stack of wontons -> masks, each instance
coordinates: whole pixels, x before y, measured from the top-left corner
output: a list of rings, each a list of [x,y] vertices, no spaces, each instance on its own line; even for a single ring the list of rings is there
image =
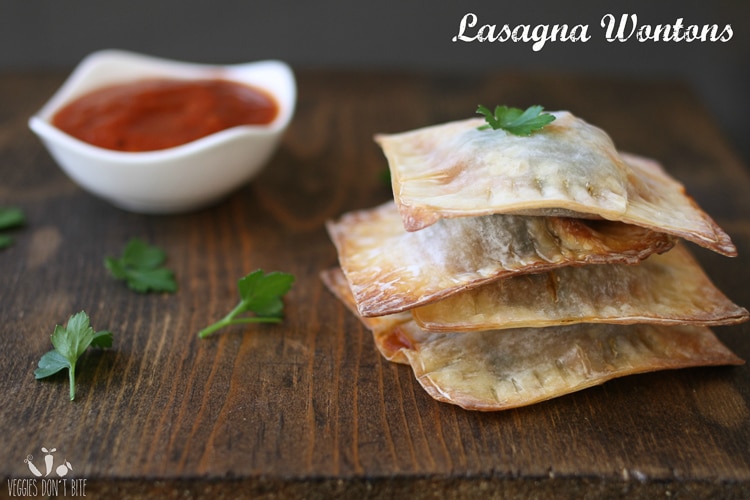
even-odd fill
[[[374,208],[346,214],[326,226],[338,252],[340,267],[323,272],[324,283],[370,328],[381,354],[391,361],[410,364],[418,381],[433,398],[477,410],[499,410],[527,405],[589,387],[620,376],[664,369],[744,363],[717,340],[707,326],[733,324],[748,320],[748,311],[734,304],[712,284],[680,238],[731,257],[737,252],[729,237],[655,161],[619,152],[606,133],[567,112],[554,112],[554,122],[524,138],[499,130],[479,130],[482,119],[459,121],[393,135],[376,136],[389,162],[395,201]]]

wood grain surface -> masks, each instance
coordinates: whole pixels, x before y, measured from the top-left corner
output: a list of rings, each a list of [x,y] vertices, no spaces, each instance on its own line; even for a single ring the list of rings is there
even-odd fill
[[[190,214],[153,216],[126,213],[82,191],[59,170],[26,123],[67,76],[58,73],[0,74],[0,206],[20,206],[29,218],[26,227],[12,231],[17,243],[0,253],[0,478],[0,497],[9,494],[5,483],[15,478],[31,478],[25,458],[43,464],[42,447],[55,447],[57,464],[65,457],[73,467],[70,478],[85,478],[88,498],[190,497],[319,497],[418,498],[530,496],[652,498],[656,496],[747,498],[750,491],[750,366],[703,368],[634,376],[526,408],[497,413],[474,413],[432,400],[418,385],[409,368],[382,360],[363,326],[323,286],[317,273],[336,263],[336,254],[322,224],[346,211],[374,206],[392,195],[381,179],[387,164],[371,136],[472,116],[477,104],[543,105],[548,109],[567,109],[608,131],[620,149],[659,159],[732,237],[741,254],[733,260],[690,246],[710,277],[734,302],[750,307],[750,175],[690,90],[671,81],[626,81],[564,75],[386,73],[308,70],[298,71],[299,101],[295,118],[277,153],[260,176],[216,206]],[[291,272],[298,278],[286,301],[287,318],[281,324],[232,327],[201,341],[196,332],[227,313],[237,303],[236,280],[256,268]],[[76,401],[69,401],[65,373],[40,382],[32,376],[38,360],[49,348],[53,328],[81,309],[89,312],[94,328],[114,331],[113,349],[87,352],[79,363]],[[137,295],[108,275],[102,259],[119,254],[127,241],[136,236],[165,249],[180,286],[176,294]],[[721,340],[743,359],[750,360],[750,325],[714,328]]]

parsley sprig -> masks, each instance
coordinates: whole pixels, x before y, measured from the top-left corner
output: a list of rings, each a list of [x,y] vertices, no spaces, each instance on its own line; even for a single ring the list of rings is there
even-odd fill
[[[542,112],[544,108],[538,105],[531,106],[525,110],[518,108],[503,106],[495,106],[494,113],[484,106],[479,104],[476,112],[483,115],[488,123],[477,128],[483,130],[491,129],[496,130],[501,129],[518,136],[528,136],[552,122],[556,118],[551,114]]]
[[[137,238],[133,238],[127,244],[120,258],[106,257],[105,262],[106,267],[114,277],[120,280],[124,280],[129,288],[139,293],[146,293],[150,291],[161,292],[176,292],[177,286],[173,272],[167,268],[162,266],[166,259],[166,253],[161,249],[155,246],[151,246]]]
[[[89,346],[103,348],[112,347],[113,335],[108,331],[102,331],[96,332],[90,325],[90,320],[86,312],[82,311],[69,318],[66,327],[57,324],[50,338],[54,348],[42,356],[34,373],[36,379],[45,378],[67,368],[69,373],[70,395],[70,400],[74,400],[75,394],[75,381],[76,363],[78,359]]]
[[[9,207],[5,208],[0,208],[0,230],[12,229],[21,226],[25,224],[25,217],[23,212],[21,209],[14,207]],[[6,234],[0,234],[0,249],[6,248],[13,244],[13,238]]]
[[[263,270],[259,269],[238,280],[238,286],[240,301],[235,308],[222,319],[200,331],[199,337],[204,338],[225,326],[252,323],[278,323],[282,320],[284,304],[282,298],[291,287],[295,279],[293,275],[276,271],[265,274]],[[253,313],[250,317],[244,313]]]

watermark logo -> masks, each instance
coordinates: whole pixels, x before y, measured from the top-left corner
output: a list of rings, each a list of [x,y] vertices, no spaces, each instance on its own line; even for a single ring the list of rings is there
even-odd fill
[[[47,454],[44,456],[45,468],[44,478],[51,474],[54,464],[54,458],[52,454],[57,451],[56,448],[48,449],[42,446],[41,451]],[[55,473],[61,478],[67,475],[68,471],[72,470],[72,465],[68,462],[66,458],[62,464],[55,468]],[[34,456],[30,455],[23,461],[28,464],[29,469],[34,476],[38,477],[42,477],[42,473],[32,461]]]
[[[58,461],[53,454],[58,450],[54,448],[40,447],[40,451],[44,454],[41,460],[35,460],[31,453],[23,460],[33,477],[29,478],[15,478],[7,480],[8,492],[9,497],[68,497],[86,496],[86,479],[70,478],[66,477],[74,469],[67,457]]]

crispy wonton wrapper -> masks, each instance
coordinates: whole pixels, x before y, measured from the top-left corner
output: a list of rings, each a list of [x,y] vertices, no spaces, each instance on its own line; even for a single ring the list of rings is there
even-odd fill
[[[410,365],[418,381],[433,398],[472,410],[491,411],[508,409],[532,404],[601,384],[614,378],[658,370],[717,365],[739,365],[745,363],[721,344],[708,328],[688,325],[672,326],[644,324],[628,325],[582,324],[553,327],[435,334],[423,331],[404,312],[389,318],[363,318],[365,325],[372,330],[378,348],[386,359]],[[339,269],[323,272],[322,277],[328,286],[351,310],[356,312],[346,281]]]
[[[641,323],[723,325],[739,323],[748,320],[748,311],[732,302],[716,288],[684,245],[678,244],[672,250],[661,255],[653,255],[638,265],[622,265],[618,264],[562,268],[539,274],[518,276],[496,281],[412,310],[412,315],[420,327],[429,331],[468,331],[543,326],[577,323],[613,323],[624,324]]]
[[[539,215],[560,215],[595,216],[645,227],[683,238],[725,255],[735,256],[737,252],[728,235],[686,194],[683,186],[668,175],[656,161],[618,152],[609,136],[602,130],[565,111],[553,113],[555,121],[527,137],[519,137],[501,130],[477,130],[485,121],[480,118],[447,123],[393,135],[379,134],[374,139],[381,145],[390,167],[394,196],[407,230],[414,231],[427,227],[441,219],[502,213],[521,213]]]
[[[327,222],[327,229],[338,252],[339,261],[350,283],[361,316],[375,316],[391,314],[432,302],[458,292],[498,279],[520,274],[544,271],[570,265],[617,263],[637,263],[651,254],[664,252],[674,245],[674,239],[663,233],[657,233],[641,227],[609,221],[568,218],[509,215],[494,215],[448,219],[416,232],[405,232],[395,203],[389,202],[375,208],[347,213],[338,220]]]

